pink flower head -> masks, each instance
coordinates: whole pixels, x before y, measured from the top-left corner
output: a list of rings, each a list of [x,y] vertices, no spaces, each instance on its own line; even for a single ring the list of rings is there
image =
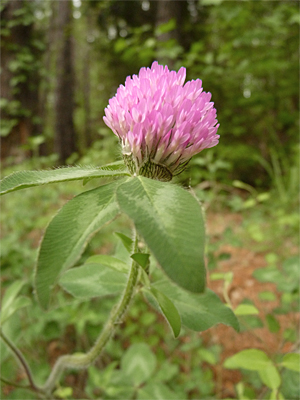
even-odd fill
[[[180,68],[178,72],[170,71],[167,66],[163,67],[154,61],[151,68],[140,68],[139,75],[127,76],[125,85],[120,85],[115,96],[109,100],[109,104],[105,110],[104,122],[120,139],[124,161],[133,175],[143,175],[155,179],[166,181],[171,180],[174,175],[178,175],[185,168],[192,156],[207,148],[217,145],[220,137],[216,134],[219,126],[216,116],[216,109],[213,107],[214,103],[210,102],[211,94],[203,91],[201,79],[189,81],[184,84],[186,73],[185,67]]]

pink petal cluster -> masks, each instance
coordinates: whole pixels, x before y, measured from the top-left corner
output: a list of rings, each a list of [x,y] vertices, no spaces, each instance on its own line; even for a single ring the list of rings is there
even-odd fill
[[[162,180],[169,180],[183,170],[192,156],[207,148],[217,145],[220,137],[216,134],[219,126],[216,116],[216,110],[210,100],[212,95],[203,91],[201,79],[189,81],[184,84],[186,73],[185,67],[180,68],[178,72],[172,71],[154,61],[151,68],[141,68],[138,75],[128,76],[124,85],[120,85],[115,96],[109,100],[109,104],[105,110],[104,121],[121,140],[123,156],[132,174],[149,176],[158,179],[155,173],[143,173],[148,170],[144,165],[161,166],[168,171],[170,177]]]

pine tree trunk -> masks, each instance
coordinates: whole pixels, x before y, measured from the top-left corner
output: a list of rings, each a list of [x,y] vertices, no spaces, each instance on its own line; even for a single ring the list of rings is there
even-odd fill
[[[72,26],[72,1],[58,1],[58,8],[57,21],[58,37],[57,76],[56,97],[55,108],[56,114],[55,121],[55,150],[58,154],[60,163],[65,163],[68,158],[77,150],[76,141],[76,137],[73,120],[74,104],[74,80],[73,57],[73,44],[71,32]]]

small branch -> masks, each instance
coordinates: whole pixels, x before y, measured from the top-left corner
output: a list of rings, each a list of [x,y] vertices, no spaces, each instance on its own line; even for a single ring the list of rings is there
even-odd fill
[[[32,375],[31,370],[24,357],[22,353],[6,336],[3,332],[1,328],[0,330],[0,336],[2,339],[7,345],[21,364],[29,381],[30,385],[24,388],[26,388],[32,390],[36,392],[41,392],[41,388],[38,387],[34,382]],[[15,384],[13,384],[13,386],[18,386]]]
[[[110,338],[114,333],[118,324],[120,323],[135,293],[135,289],[137,285],[139,268],[137,264],[133,259],[126,286],[118,305],[112,309],[110,316],[104,328],[100,334],[94,345],[87,353],[83,353],[61,356],[56,362],[47,380],[42,389],[47,395],[51,395],[56,383],[65,369],[69,368],[78,369],[83,369],[88,367],[97,359]],[[135,236],[133,252],[138,252],[138,242]]]

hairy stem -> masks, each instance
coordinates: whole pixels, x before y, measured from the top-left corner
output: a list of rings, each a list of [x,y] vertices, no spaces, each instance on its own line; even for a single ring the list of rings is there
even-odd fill
[[[60,357],[55,364],[48,379],[43,387],[43,391],[47,394],[51,394],[56,384],[64,370],[68,368],[81,369],[87,368],[90,365],[96,360],[107,343],[116,330],[116,326],[121,322],[131,300],[133,298],[138,281],[138,274],[139,268],[137,263],[133,260],[128,278],[127,284],[118,305],[114,307],[107,322],[93,347],[85,354],[81,354],[65,355]],[[137,239],[135,237],[133,253],[137,252]]]

